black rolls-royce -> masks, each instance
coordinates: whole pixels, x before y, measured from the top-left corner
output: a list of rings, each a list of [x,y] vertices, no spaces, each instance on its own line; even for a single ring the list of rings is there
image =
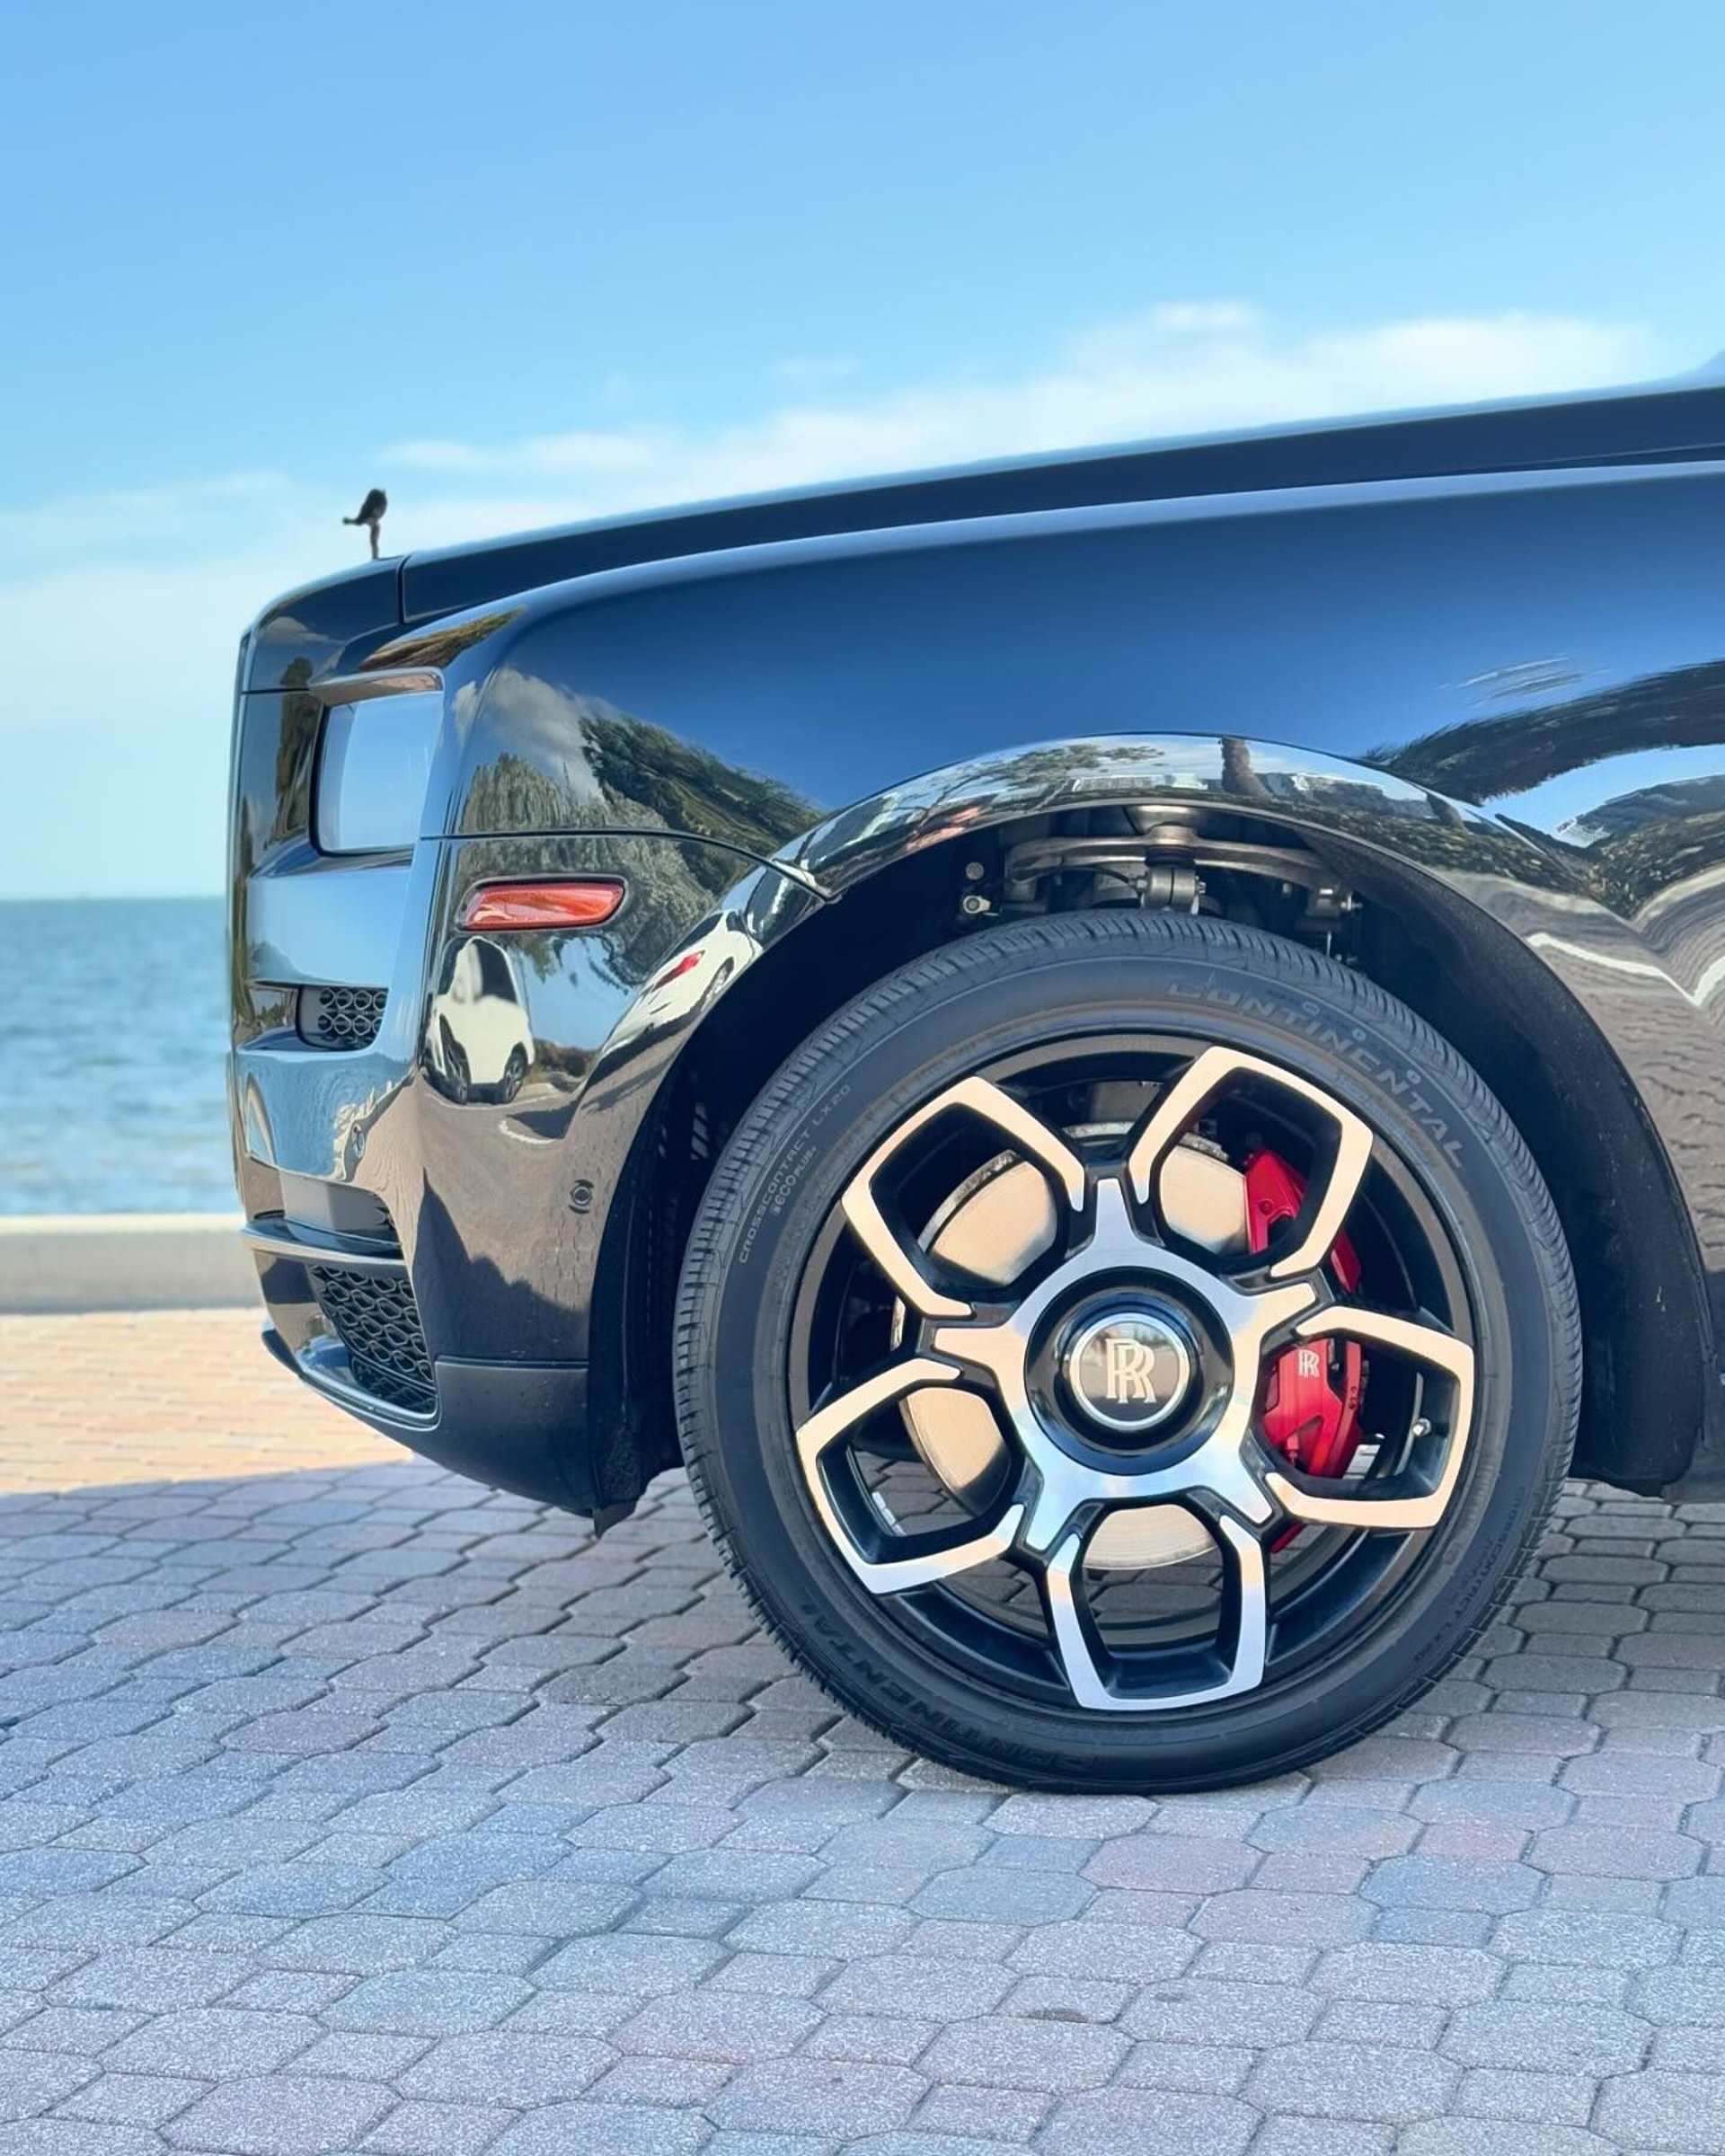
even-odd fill
[[[1725,382],[1703,377],[1628,392],[1058,456],[651,515],[363,565],[270,605],[243,640],[234,746],[231,1091],[239,1182],[276,1356],[321,1392],[437,1462],[610,1524],[678,1462],[760,1617],[836,1700],[900,1740],[969,1771],[1033,1786],[1173,1790],[1270,1774],[1333,1748],[1393,1715],[1470,1648],[1535,1542],[1566,1471],[1666,1495],[1725,1496]]]

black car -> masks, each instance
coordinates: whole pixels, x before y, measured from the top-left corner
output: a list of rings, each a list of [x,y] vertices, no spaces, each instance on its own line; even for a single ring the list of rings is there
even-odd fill
[[[1529,1552],[1569,1469],[1642,1493],[1725,1496],[1720,1356],[1725,1232],[1725,383],[1702,378],[1650,389],[1035,460],[627,519],[365,565],[276,603],[244,639],[237,703],[232,838],[233,1101],[238,1174],[276,1356],[325,1395],[437,1462],[610,1524],[678,1462],[761,1620],[843,1705],[941,1760],[1026,1785],[1172,1790],[1287,1770],[1382,1723],[1469,1650]]]

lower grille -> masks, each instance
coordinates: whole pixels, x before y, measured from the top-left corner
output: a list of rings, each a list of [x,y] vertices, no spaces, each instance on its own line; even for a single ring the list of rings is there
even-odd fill
[[[429,1412],[436,1405],[435,1381],[411,1285],[404,1275],[364,1272],[347,1267],[313,1264],[306,1268],[323,1316],[345,1348],[358,1382],[381,1401],[416,1412]]]
[[[373,1044],[380,1029],[387,992],[382,987],[314,986],[301,989],[298,1001],[298,1029],[302,1038],[315,1045],[336,1049],[358,1049]]]

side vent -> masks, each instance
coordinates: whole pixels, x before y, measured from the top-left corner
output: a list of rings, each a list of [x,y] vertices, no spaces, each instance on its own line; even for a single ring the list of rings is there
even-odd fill
[[[371,1046],[380,1029],[387,993],[382,987],[313,986],[299,991],[297,1029],[301,1038],[310,1045],[338,1050],[353,1050]]]

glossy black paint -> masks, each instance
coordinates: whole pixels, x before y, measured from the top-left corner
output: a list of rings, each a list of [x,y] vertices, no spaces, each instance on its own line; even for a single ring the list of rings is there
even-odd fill
[[[1725,385],[1674,389],[1066,459],[648,518],[368,568],[279,603],[251,633],[236,731],[234,863],[236,1135],[247,1215],[288,1214],[295,1177],[369,1190],[387,1209],[436,1357],[587,1372],[585,1428],[545,1427],[544,1455],[585,1505],[626,1502],[668,1453],[661,1339],[641,1336],[640,1311],[676,1242],[652,1161],[675,1091],[817,973],[866,980],[885,891],[1026,818],[1119,804],[1207,803],[1301,836],[1365,894],[1423,923],[1491,1038],[1459,1045],[1525,1082],[1589,1162],[1565,1224],[1617,1251],[1593,1350],[1597,1407],[1633,1423],[1595,1436],[1589,1462],[1643,1486],[1675,1482],[1718,1416],[1717,1341],[1725,1309]],[[409,667],[441,674],[447,717],[416,847],[363,863],[321,860],[307,835],[322,685]],[[455,911],[476,879],[552,872],[622,874],[631,896],[606,930],[517,941],[510,963],[461,950]],[[368,1050],[334,1056],[299,1044],[287,1010],[296,983],[386,985],[385,1027]],[[302,1368],[319,1320],[266,1281],[267,1300]],[[542,1489],[516,1451],[494,1478]]]

